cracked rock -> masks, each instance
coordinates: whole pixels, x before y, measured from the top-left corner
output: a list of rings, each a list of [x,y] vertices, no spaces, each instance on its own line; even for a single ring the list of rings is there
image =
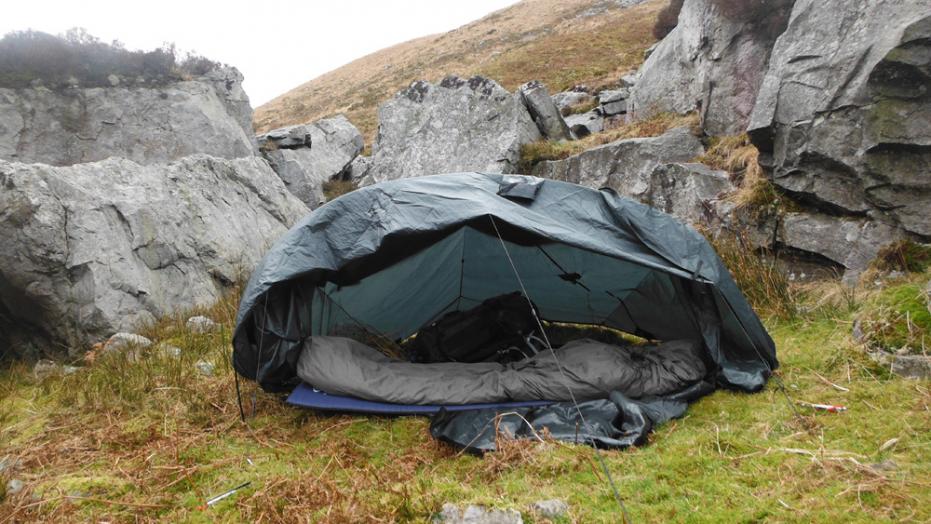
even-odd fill
[[[232,160],[196,155],[172,163],[147,166],[117,158],[65,167],[0,161],[0,233],[4,243],[0,258],[0,351],[12,350],[14,357],[34,347],[53,352],[62,347],[88,347],[114,333],[130,333],[142,324],[176,311],[212,304],[244,273],[255,266],[269,245],[308,211],[286,188],[264,160],[253,157]],[[109,342],[110,348],[130,341],[116,338]]]
[[[477,505],[469,505],[461,509],[456,505],[449,503],[443,505],[441,513],[434,518],[434,522],[448,524],[523,524],[523,519],[518,511],[510,509],[501,509],[487,508]]]

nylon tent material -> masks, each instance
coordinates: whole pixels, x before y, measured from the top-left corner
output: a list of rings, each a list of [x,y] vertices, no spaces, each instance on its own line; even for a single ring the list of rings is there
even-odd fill
[[[468,309],[487,298],[519,288],[502,246],[504,242],[543,320],[603,325],[659,341],[686,338],[703,341],[720,385],[753,392],[762,387],[777,362],[774,343],[708,242],[696,231],[664,213],[605,190],[595,190],[564,182],[512,175],[461,173],[396,180],[358,189],[314,210],[277,241],[253,273],[241,299],[233,341],[233,364],[237,372],[271,391],[289,390],[298,383],[294,369],[304,341],[312,335],[337,335],[360,327],[392,339],[406,338],[427,322],[448,311]]]

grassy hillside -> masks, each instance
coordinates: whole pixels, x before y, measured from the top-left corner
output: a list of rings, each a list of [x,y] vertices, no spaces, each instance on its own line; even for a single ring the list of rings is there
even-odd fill
[[[528,503],[550,497],[569,501],[571,522],[617,522],[616,506],[590,448],[556,443],[508,443],[483,459],[461,454],[429,438],[427,419],[319,415],[285,405],[275,396],[258,393],[258,417],[241,424],[229,362],[230,332],[236,297],[202,312],[224,323],[221,333],[190,334],[180,315],[147,329],[143,334],[182,348],[180,359],[151,350],[134,363],[121,354],[105,355],[76,374],[37,381],[24,366],[0,372],[0,461],[17,464],[0,474],[1,486],[14,477],[26,483],[22,492],[0,499],[0,522],[46,521],[291,522],[427,522],[444,502],[475,503],[526,510]],[[852,321],[891,293],[919,304],[931,272],[905,277],[885,291],[871,285],[856,290],[832,283],[789,288],[799,312],[791,316],[766,314],[765,323],[776,341],[782,366],[779,372],[792,400],[844,404],[849,410],[839,415],[799,408],[798,418],[773,380],[759,395],[720,391],[695,403],[684,418],[659,427],[646,448],[604,452],[634,522],[854,522],[931,521],[931,383],[897,378],[867,358],[850,335]],[[251,486],[211,508],[202,508],[206,499],[247,481]],[[193,364],[202,359],[218,364],[214,377],[198,375]],[[244,384],[247,411],[254,387]]]
[[[377,129],[377,107],[411,82],[420,79],[435,81],[449,74],[464,76],[479,74],[495,79],[511,90],[531,79],[541,79],[554,92],[582,83],[594,86],[616,82],[621,75],[640,65],[645,49],[653,43],[652,29],[655,18],[666,0],[651,0],[628,9],[620,8],[614,0],[526,0],[447,33],[420,38],[376,52],[310,81],[257,108],[255,115],[255,127],[259,132],[286,125],[308,122],[337,113],[344,113],[363,133],[370,144]]]

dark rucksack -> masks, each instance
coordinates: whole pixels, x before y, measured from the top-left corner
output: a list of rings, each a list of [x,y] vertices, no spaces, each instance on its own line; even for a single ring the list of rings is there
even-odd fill
[[[538,328],[531,302],[519,291],[487,299],[479,305],[467,311],[453,311],[422,327],[408,349],[409,359],[415,362],[476,362],[496,360],[514,361],[537,352],[528,340]]]

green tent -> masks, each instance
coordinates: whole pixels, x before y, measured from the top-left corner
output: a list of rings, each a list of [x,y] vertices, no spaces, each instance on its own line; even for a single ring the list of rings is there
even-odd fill
[[[420,327],[448,311],[469,309],[488,298],[519,289],[515,269],[544,320],[605,326],[654,340],[692,339],[702,342],[714,367],[717,385],[749,391],[759,390],[777,364],[774,343],[705,237],[665,213],[619,196],[609,189],[596,190],[564,182],[513,175],[462,173],[396,180],[358,189],[311,212],[272,247],[252,276],[241,300],[233,341],[235,370],[270,391],[288,390],[297,384],[295,365],[307,337],[342,333],[350,325],[399,340],[414,334]]]

